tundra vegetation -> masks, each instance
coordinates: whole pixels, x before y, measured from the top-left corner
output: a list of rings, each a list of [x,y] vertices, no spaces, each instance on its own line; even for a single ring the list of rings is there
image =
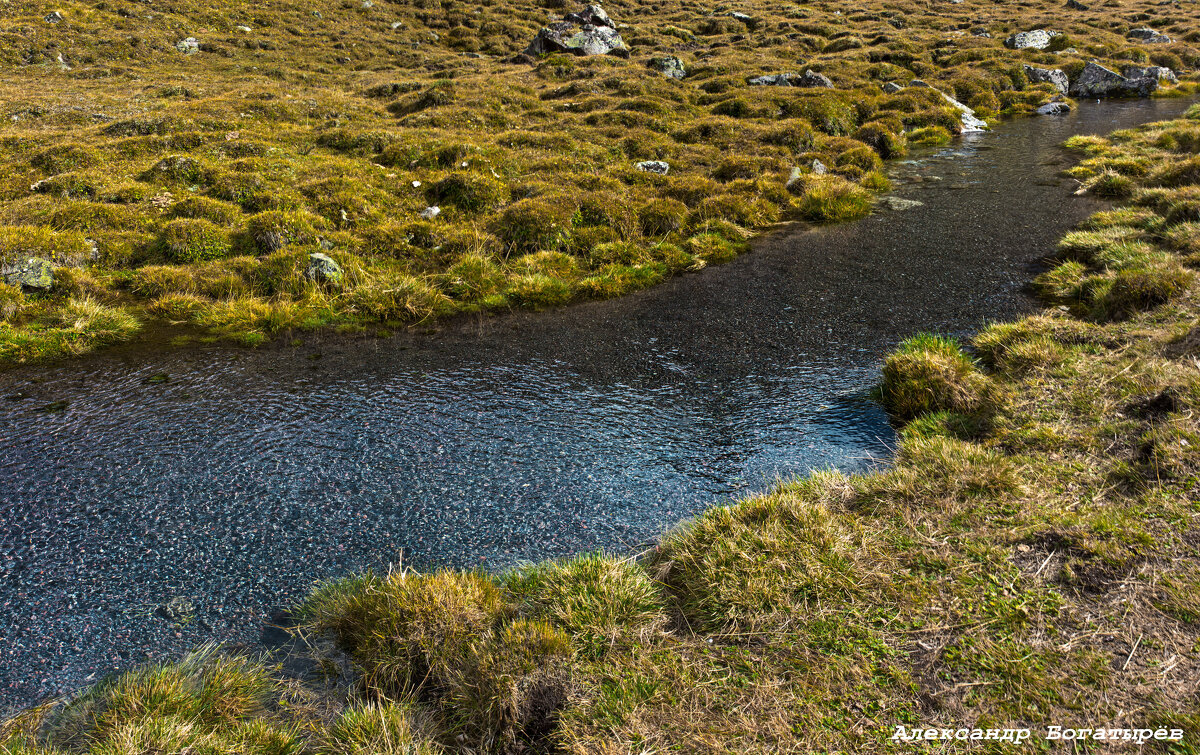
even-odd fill
[[[990,119],[1031,112],[1060,93],[1053,80],[1029,76],[1027,65],[1077,76],[1093,58],[1110,67],[1162,65],[1180,75],[1156,94],[1190,94],[1200,57],[1194,14],[1179,5],[1112,1],[1081,9],[1044,1],[1009,4],[874,0],[853,5],[830,2],[706,4],[680,0],[607,5],[628,50],[623,56],[522,55],[541,27],[579,8],[560,0],[465,3],[455,0],[347,0],[331,3],[84,0],[31,0],[0,7],[0,269],[42,260],[32,283],[0,289],[0,365],[68,355],[139,337],[153,322],[179,340],[220,338],[255,345],[283,332],[325,327],[374,334],[446,314],[558,305],[575,299],[616,296],[738,255],[752,234],[780,221],[841,222],[869,213],[873,196],[887,188],[880,160],[903,155],[909,144],[941,144],[963,129],[960,113],[934,88],[906,85],[919,78]],[[1043,28],[1062,32],[1042,49],[1005,47],[1009,34]],[[1149,281],[1123,279],[1098,306],[1121,308]],[[1099,180],[1112,195],[1128,190],[1130,177],[1116,171]],[[786,85],[754,86],[762,75]],[[663,162],[666,174],[637,166]],[[1130,33],[1150,24],[1160,35]]]
[[[1072,171],[1086,191],[1107,193],[1118,175],[1127,201],[1065,236],[1037,283],[1048,309],[1019,321],[990,325],[967,343],[921,334],[903,343],[885,362],[879,395],[901,428],[893,466],[866,474],[818,473],[707,513],[678,527],[641,558],[591,555],[494,574],[458,572],[368,574],[320,585],[294,612],[310,673],[286,675],[270,664],[204,649],[178,663],[136,669],[62,702],[27,711],[0,728],[5,755],[196,753],[408,753],[895,752],[895,727],[1032,727],[1040,735],[1044,726],[1180,729],[1182,741],[1148,743],[1155,752],[1200,752],[1200,293],[1194,271],[1200,264],[1200,105],[1184,119],[1069,142],[1084,158]]]

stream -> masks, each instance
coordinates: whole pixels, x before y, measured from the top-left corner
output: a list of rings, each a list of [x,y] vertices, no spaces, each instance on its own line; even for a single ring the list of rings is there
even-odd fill
[[[814,469],[862,470],[887,459],[895,433],[869,396],[883,356],[902,339],[922,329],[966,336],[989,320],[1010,319],[1036,308],[1025,287],[1060,235],[1100,206],[1058,173],[1073,160],[1058,146],[1071,134],[1098,133],[1180,115],[1190,100],[1144,100],[1085,104],[1069,117],[1022,118],[889,165],[897,196],[924,204],[901,212],[884,208],[861,222],[830,228],[789,227],[758,240],[753,253],[618,300],[578,304],[557,311],[462,319],[377,340],[304,333],[298,342],[261,349],[125,347],[66,364],[0,372],[0,710],[29,704],[150,658],[169,657],[203,641],[254,642],[272,611],[297,601],[320,579],[389,566],[496,568],[588,551],[635,549],[704,509]],[[160,605],[191,603],[182,622],[167,619]]]

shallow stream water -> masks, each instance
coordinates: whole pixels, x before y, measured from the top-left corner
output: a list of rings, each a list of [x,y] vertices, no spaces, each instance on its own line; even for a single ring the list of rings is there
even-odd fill
[[[28,704],[147,658],[170,655],[202,641],[253,641],[270,611],[299,599],[316,579],[395,564],[492,568],[597,549],[630,550],[706,507],[816,468],[861,469],[886,456],[893,434],[882,411],[867,398],[883,355],[904,337],[921,330],[966,334],[988,320],[1014,317],[1034,308],[1023,288],[1059,235],[1098,207],[1058,174],[1071,160],[1057,145],[1074,133],[1099,133],[1178,115],[1187,104],[1178,100],[1087,104],[1069,117],[1018,120],[890,166],[899,196],[925,203],[913,210],[880,212],[859,223],[824,229],[793,227],[762,240],[748,256],[616,301],[583,304],[547,313],[457,321],[438,329],[371,341],[308,336],[303,345],[264,349],[126,349],[59,366],[0,372],[0,585],[0,708]],[[193,604],[192,618],[180,626],[155,610],[175,597]]]

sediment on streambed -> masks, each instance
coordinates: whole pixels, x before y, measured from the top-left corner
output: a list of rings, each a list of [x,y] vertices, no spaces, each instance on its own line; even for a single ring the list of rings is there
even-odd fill
[[[313,658],[305,684],[249,662],[205,649],[180,662],[128,673],[65,704],[31,711],[4,724],[7,747],[18,752],[143,752],[186,748],[219,752],[566,752],[818,750],[888,751],[896,728],[1121,728],[1183,730],[1174,752],[1200,747],[1195,689],[1200,673],[1200,530],[1200,288],[1197,284],[1200,175],[1189,170],[1200,135],[1200,111],[1186,118],[1069,142],[1085,159],[1070,171],[1087,191],[1124,194],[1121,206],[1097,213],[1048,253],[1049,269],[1036,280],[1049,308],[1039,314],[986,328],[968,342],[916,334],[885,360],[879,393],[901,430],[893,467],[869,474],[818,473],[700,516],[669,534],[645,561],[593,555],[538,564],[497,575],[458,571],[364,575],[322,585],[294,611]]]
[[[179,342],[223,340],[250,345],[321,328],[376,334],[461,311],[489,313],[619,296],[739,255],[751,235],[780,221],[839,222],[862,217],[888,185],[880,161],[903,155],[909,144],[941,143],[1010,115],[1069,112],[1070,98],[1191,94],[1200,54],[1187,12],[1164,6],[1061,8],[1056,1],[1011,8],[949,3],[935,11],[907,0],[849,10],[827,4],[714,6],[614,4],[598,11],[555,3],[508,2],[469,9],[447,2],[358,2],[318,10],[274,0],[253,9],[187,0],[143,14],[114,6],[60,7],[38,0],[0,14],[6,114],[0,134],[0,271],[0,365],[71,356],[141,338],[149,323],[176,328]],[[33,74],[54,86],[29,87]]]

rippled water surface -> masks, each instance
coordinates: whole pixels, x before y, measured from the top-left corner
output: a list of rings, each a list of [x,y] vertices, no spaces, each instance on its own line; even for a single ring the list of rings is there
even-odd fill
[[[458,322],[438,330],[363,342],[308,335],[303,345],[264,350],[125,350],[62,366],[0,372],[0,551],[0,707],[28,703],[152,655],[169,654],[206,639],[252,641],[269,611],[301,597],[315,579],[395,564],[497,567],[588,550],[632,548],[707,506],[812,468],[858,469],[886,453],[892,433],[882,412],[866,398],[883,354],[904,336],[923,329],[960,333],[1031,308],[1021,286],[1058,236],[1097,206],[1070,193],[1074,183],[1056,177],[1068,160],[1056,145],[1073,133],[1094,133],[1176,115],[1182,102],[1145,101],[1087,106],[1067,119],[1025,119],[893,166],[898,196],[926,203],[903,213],[885,210],[860,223],[829,229],[795,228],[768,238],[755,253],[619,301],[585,304],[550,313]],[[192,601],[195,618],[179,627],[154,612],[172,597]]]

